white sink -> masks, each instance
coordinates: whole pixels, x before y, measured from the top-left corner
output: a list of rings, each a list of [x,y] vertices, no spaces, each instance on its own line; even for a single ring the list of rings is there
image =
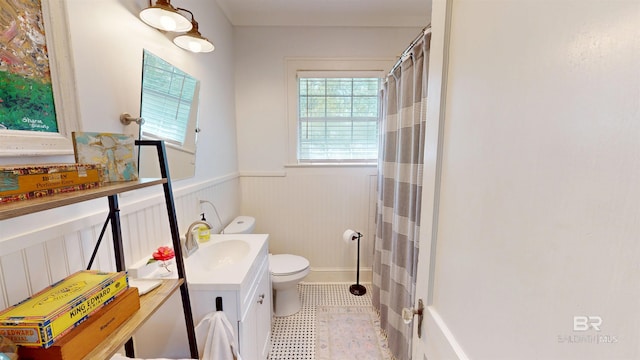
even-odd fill
[[[249,254],[251,247],[246,241],[237,239],[232,239],[230,240],[223,240],[218,242],[214,242],[208,246],[203,246],[196,251],[188,260],[188,264],[193,265],[194,269],[199,270],[210,271],[224,266],[238,263]]]
[[[211,234],[211,241],[199,244],[199,249],[192,255],[185,259],[185,266],[187,281],[191,290],[237,290],[246,279],[258,256],[267,256],[267,243],[268,235],[264,234]]]
[[[239,289],[254,265],[257,256],[267,257],[268,234],[211,234],[211,238],[208,242],[200,243],[197,252],[184,259],[186,278],[191,290],[235,290]],[[147,264],[148,257],[129,267],[129,275],[134,278],[177,278],[177,272],[175,259],[170,261],[169,273],[157,263]]]

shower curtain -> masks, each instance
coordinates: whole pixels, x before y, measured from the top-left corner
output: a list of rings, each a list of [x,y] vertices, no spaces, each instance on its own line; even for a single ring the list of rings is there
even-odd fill
[[[376,231],[374,251],[372,300],[374,306],[380,314],[382,330],[386,333],[392,355],[397,359],[411,359],[412,327],[403,323],[401,315],[403,307],[413,307],[415,292],[422,183],[423,157],[426,126],[426,102],[427,76],[430,35],[430,31],[422,34],[405,54],[400,65],[395,67],[390,73],[381,92],[382,99],[381,152],[378,167],[378,188],[376,216]]]

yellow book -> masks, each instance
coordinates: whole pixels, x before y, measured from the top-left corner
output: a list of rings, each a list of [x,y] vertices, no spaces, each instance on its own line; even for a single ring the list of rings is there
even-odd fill
[[[95,271],[79,271],[15,305],[0,312],[0,335],[8,338],[20,345],[39,346],[46,348],[50,346],[58,339],[73,328],[81,323],[102,307],[110,302],[118,295],[128,288],[126,272],[110,273]]]

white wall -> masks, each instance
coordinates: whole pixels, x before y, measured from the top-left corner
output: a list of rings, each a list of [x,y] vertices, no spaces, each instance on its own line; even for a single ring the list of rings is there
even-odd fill
[[[143,0],[114,1],[110,0],[66,0],[69,21],[70,35],[82,129],[88,131],[128,132],[133,131],[120,124],[119,115],[124,112],[139,114],[142,50],[146,48],[201,80],[200,125],[196,177],[173,183],[179,228],[184,232],[189,223],[197,219],[199,199],[212,200],[216,205],[224,222],[239,214],[239,182],[237,173],[232,38],[232,27],[213,1],[193,0],[183,5],[195,13],[202,33],[213,41],[217,47],[216,52],[205,54],[192,54],[175,47],[168,37],[142,23],[136,15],[148,2]],[[106,198],[4,221],[0,225],[0,309],[8,306],[73,272],[85,267],[107,211]],[[121,195],[121,204],[127,265],[149,255],[157,246],[170,242],[167,217],[161,187],[155,187]],[[103,243],[96,268],[114,270],[110,238]],[[60,161],[73,162],[73,155],[47,159],[22,159],[0,158],[0,165],[22,161]]]
[[[640,359],[640,305],[640,265],[640,187],[640,3],[636,1],[482,1],[454,0],[453,5],[444,126],[442,172],[435,269],[433,306],[470,359]],[[574,316],[601,316],[600,331],[574,329]]]
[[[326,27],[322,28],[310,27],[236,27],[234,33],[235,62],[236,66],[236,104],[238,135],[238,159],[240,172],[246,173],[282,171],[287,159],[286,152],[288,141],[285,84],[285,58],[383,58],[396,59],[405,48],[417,35],[420,28],[343,28]]]
[[[345,59],[362,58],[389,58],[391,64],[419,32],[419,28],[252,27],[236,27],[234,34],[236,73],[236,105],[238,136],[238,154],[242,194],[242,213],[257,217],[257,231],[270,234],[270,251],[277,253],[294,253],[308,258],[313,270],[307,281],[341,280],[353,281],[356,262],[356,244],[346,245],[340,240],[343,230],[353,228],[366,234],[362,241],[362,268],[369,274],[373,249],[375,198],[375,167],[330,168],[314,168],[287,167],[288,132],[285,64],[286,58],[336,58]]]
[[[199,119],[200,128],[196,169],[196,178],[187,182],[194,182],[235,172],[237,168],[236,159],[235,125],[234,116],[232,28],[224,15],[212,1],[199,0],[176,4],[194,12],[201,33],[212,41],[217,48],[212,53],[194,54],[183,50],[172,44],[170,35],[165,35],[143,23],[137,16],[140,10],[149,4],[143,0],[114,2],[109,0],[87,1],[67,0],[77,76],[79,101],[84,131],[132,131],[124,128],[117,119],[122,112],[139,113],[142,53],[143,48],[173,64],[201,81]]]

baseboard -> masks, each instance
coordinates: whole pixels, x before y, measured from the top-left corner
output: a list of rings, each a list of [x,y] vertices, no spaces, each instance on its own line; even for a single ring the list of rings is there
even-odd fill
[[[304,282],[313,283],[336,282],[356,282],[356,269],[316,268],[312,268],[310,273],[304,280]],[[372,283],[372,272],[371,268],[362,268],[360,270],[359,279],[361,283]]]

